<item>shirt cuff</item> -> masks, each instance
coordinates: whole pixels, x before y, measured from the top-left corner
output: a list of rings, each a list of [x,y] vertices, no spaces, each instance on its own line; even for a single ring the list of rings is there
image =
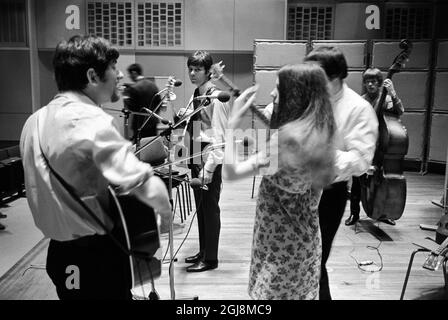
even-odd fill
[[[217,166],[217,164],[211,161],[207,161],[204,166],[204,170],[209,171],[207,172],[213,173],[215,170]]]

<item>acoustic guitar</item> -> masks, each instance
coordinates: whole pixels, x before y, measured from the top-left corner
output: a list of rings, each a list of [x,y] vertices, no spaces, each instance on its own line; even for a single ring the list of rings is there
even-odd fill
[[[139,200],[135,196],[127,195],[123,195],[117,196],[113,188],[109,185],[109,193],[114,204],[120,220],[119,224],[124,234],[125,238],[123,245],[132,254],[129,256],[132,285],[133,289],[148,283],[154,284],[153,281],[161,275],[162,256],[161,249],[162,251],[159,235],[159,231],[155,212],[152,208]]]

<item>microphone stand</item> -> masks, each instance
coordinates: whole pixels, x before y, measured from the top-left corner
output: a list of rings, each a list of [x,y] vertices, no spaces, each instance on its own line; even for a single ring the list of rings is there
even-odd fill
[[[169,225],[169,235],[168,233],[169,241],[170,260],[169,271],[170,295],[171,299],[175,301],[174,274],[173,266],[174,258],[174,212],[173,197],[172,193],[173,179],[172,162],[169,156],[168,157],[168,189],[169,201],[171,205],[171,215]],[[193,116],[206,107],[204,106],[200,106],[190,114],[182,117],[176,124],[172,124],[170,121],[166,120],[168,123],[168,128],[163,131],[158,135],[150,142],[143,146],[144,147],[139,148],[139,144],[140,143],[136,144],[137,148],[135,154],[137,155],[146,148],[159,138],[164,137],[168,142],[168,155],[169,155],[171,154],[173,146],[172,139],[172,131],[178,127],[182,122],[189,120]],[[137,114],[148,116],[148,119],[154,115],[155,110],[152,114],[142,113],[132,113]],[[196,300],[198,299],[197,295],[190,299]],[[146,120],[145,122],[139,130],[144,127],[147,122]],[[162,100],[156,109],[163,103],[163,98]],[[168,97],[169,100],[169,94]]]
[[[141,132],[151,118],[155,115],[158,119],[162,121],[166,121],[169,125],[171,122],[157,115],[157,112],[163,103],[166,98],[168,101],[171,101],[170,90],[169,88],[164,88],[155,95],[154,96],[154,97],[165,91],[164,95],[161,99],[159,103],[153,111],[149,110],[151,113],[131,112],[135,115],[142,115],[147,117],[147,118],[140,128],[138,128],[136,135],[135,143],[136,147],[136,150],[139,150],[140,146],[141,134]],[[157,139],[153,139],[150,143],[144,146],[147,147]],[[139,152],[134,153],[138,156]],[[151,103],[152,105],[152,100]]]

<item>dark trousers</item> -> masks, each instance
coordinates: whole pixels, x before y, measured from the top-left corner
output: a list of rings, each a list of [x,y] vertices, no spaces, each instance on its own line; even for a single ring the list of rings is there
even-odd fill
[[[321,267],[320,290],[319,292],[320,300],[331,300],[328,275],[326,268],[326,263],[330,254],[332,243],[337,231],[344,213],[348,195],[347,194],[347,182],[341,182],[337,183],[334,183],[323,192],[319,205],[319,220],[322,238],[322,258]]]
[[[199,249],[202,254],[204,260],[213,262],[218,260],[218,250],[220,230],[221,226],[219,202],[222,182],[222,164],[216,167],[211,183],[207,185],[208,190],[198,189],[200,190],[194,190],[194,194],[197,211],[199,238]],[[197,166],[192,166],[191,170],[193,178],[198,178],[201,169]]]
[[[360,212],[361,191],[360,178],[353,175],[352,179],[352,183],[350,195],[350,208],[351,214],[359,216]]]
[[[131,281],[129,259],[112,241],[108,236],[93,235],[70,241],[62,241],[50,240],[48,251],[46,268],[49,276],[56,287],[58,296],[61,300],[96,299],[113,299],[128,300],[132,299],[131,288]]]

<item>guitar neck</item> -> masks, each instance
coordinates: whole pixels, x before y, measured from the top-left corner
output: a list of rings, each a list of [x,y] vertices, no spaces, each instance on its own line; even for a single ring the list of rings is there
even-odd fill
[[[225,75],[221,75],[219,78],[220,81],[227,86],[232,93],[233,96],[238,97],[240,96],[240,91]],[[249,108],[265,125],[269,127],[270,125],[270,120],[255,106],[257,105],[251,104]]]

